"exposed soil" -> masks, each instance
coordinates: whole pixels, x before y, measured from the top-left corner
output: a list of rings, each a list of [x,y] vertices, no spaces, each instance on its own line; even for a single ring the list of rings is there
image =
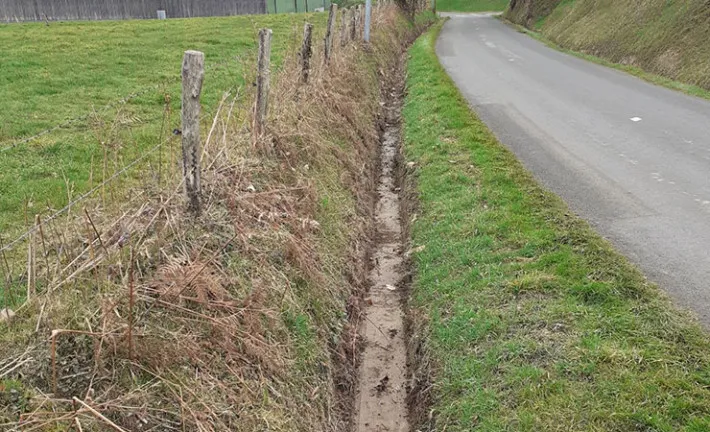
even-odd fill
[[[377,190],[378,198],[375,214],[377,232],[373,263],[370,273],[370,291],[365,303],[364,317],[360,330],[364,348],[360,367],[357,400],[357,414],[355,423],[357,432],[409,431],[407,412],[407,355],[404,313],[401,300],[401,291],[405,289],[403,282],[406,271],[403,253],[402,223],[400,215],[400,189],[397,183],[397,169],[400,141],[402,91],[403,81],[401,74],[394,71],[392,84],[385,91],[385,122],[381,145],[381,167]]]

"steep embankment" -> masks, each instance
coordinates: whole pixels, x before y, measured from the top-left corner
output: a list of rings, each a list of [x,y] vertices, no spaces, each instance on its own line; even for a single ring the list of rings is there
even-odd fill
[[[545,37],[563,47],[595,55],[614,62],[638,67],[646,71],[710,90],[710,44],[706,43],[710,36],[710,6],[706,0],[651,0],[640,2],[605,0],[512,0],[506,17],[512,21],[542,32]]]

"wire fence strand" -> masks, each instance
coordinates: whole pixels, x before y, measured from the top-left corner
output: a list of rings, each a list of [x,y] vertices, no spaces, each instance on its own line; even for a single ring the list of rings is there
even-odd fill
[[[34,141],[42,137],[63,129],[67,128],[75,124],[83,122],[91,118],[95,111],[93,111],[68,120],[67,120],[39,132],[34,135],[21,139],[9,145],[0,148],[0,153],[3,153]],[[175,76],[159,83],[146,87],[115,100],[102,107],[99,111],[103,113],[145,95],[162,87],[180,82],[180,76]],[[210,72],[237,60],[242,56],[229,56],[231,57],[219,63],[215,63],[205,68],[205,72]]]
[[[88,198],[101,189],[132,169],[151,155],[172,139],[171,137],[164,140],[144,153],[138,158],[134,160],[120,170],[116,172],[102,182],[73,200],[69,202],[66,206],[42,220],[43,224],[49,223]],[[34,233],[39,229],[39,225],[35,224],[28,230],[23,233],[14,240],[0,248],[0,253],[12,250],[12,248]]]

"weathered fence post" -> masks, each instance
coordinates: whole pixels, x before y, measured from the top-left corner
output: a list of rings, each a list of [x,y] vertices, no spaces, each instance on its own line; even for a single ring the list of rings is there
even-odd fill
[[[336,3],[331,3],[329,10],[329,14],[326,31],[325,37],[324,50],[324,55],[325,63],[328,63],[332,54],[333,46],[333,36],[335,32],[336,20],[338,7]]]
[[[310,61],[312,54],[312,37],[313,25],[309,23],[304,24],[304,31],[302,47],[300,51],[299,57],[300,57],[302,73],[301,74],[301,82],[305,85],[308,81],[310,73]]]
[[[348,18],[348,13],[349,13],[348,9],[343,9],[341,14],[342,16],[341,23],[341,27],[340,38],[341,46],[345,46],[347,44],[348,40],[349,31],[348,26],[349,19]]]
[[[372,6],[372,0],[366,0],[365,12],[364,35],[364,41],[369,44],[370,38],[370,28],[371,24]]]
[[[29,302],[36,292],[36,280],[35,257],[35,249],[34,240],[35,234],[31,231],[27,239],[28,243],[27,273],[27,301]]]
[[[350,38],[350,40],[353,41],[357,39],[358,27],[359,6],[357,7],[352,7],[351,9]]]
[[[364,40],[365,25],[366,15],[366,6],[364,5],[360,5],[360,38]]]
[[[200,192],[201,194],[200,175],[200,99],[204,77],[204,53],[197,51],[185,51],[182,68],[182,143],[184,187],[188,200],[188,209],[197,215],[201,212]]]
[[[256,88],[257,93],[254,108],[254,114],[252,131],[253,133],[253,142],[256,146],[264,132],[266,123],[266,118],[268,110],[268,98],[270,86],[270,62],[272,29],[261,29],[259,32],[259,37],[258,58]]]

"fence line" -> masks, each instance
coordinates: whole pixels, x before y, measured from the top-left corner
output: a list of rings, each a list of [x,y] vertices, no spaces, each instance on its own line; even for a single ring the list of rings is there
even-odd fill
[[[4,147],[0,148],[0,153],[4,153],[17,147],[34,141],[42,137],[80,122],[88,120],[96,111],[93,111],[74,118],[70,119],[41,131],[29,137],[24,138]],[[112,109],[167,85],[174,84],[180,80],[180,76],[176,75],[159,83],[148,86],[115,100],[100,108],[99,112],[104,113]],[[233,62],[234,58],[230,58],[221,62],[213,64],[205,68],[205,72],[209,72]]]
[[[34,234],[41,230],[42,226],[50,223],[69,211],[127,173],[136,168],[141,162],[145,161],[173,139],[173,136],[169,136],[144,152],[138,157],[86,192],[71,200],[63,207],[44,218],[40,218],[34,225],[11,242],[0,246],[0,258],[6,252],[15,250],[17,245],[26,240],[34,242]],[[270,52],[271,30],[263,28],[260,33],[259,57],[258,61],[256,98],[254,103],[253,120],[260,123],[252,125],[253,138],[256,144],[263,145],[270,145],[265,142],[266,123],[268,118],[268,90],[271,78],[269,56]],[[341,44],[346,45],[354,42],[358,42],[358,38],[350,38],[351,34],[363,34],[363,28],[352,28],[353,24],[359,27],[364,24],[363,20],[358,20],[358,8],[352,8],[348,11],[343,9],[341,23]],[[308,45],[310,51],[310,30],[307,23],[304,32],[304,46]],[[235,60],[231,58],[226,61],[211,65],[205,71],[217,68]],[[148,89],[140,90],[144,93],[167,83],[163,82]],[[114,103],[114,105],[131,97],[136,98],[137,92]],[[335,32],[336,23],[333,23],[331,28],[331,37]],[[185,173],[180,180],[180,184],[186,184]],[[207,113],[203,113],[198,122],[204,120]],[[337,8],[332,11],[335,20]],[[327,62],[322,62],[323,67],[328,67]],[[199,171],[200,165],[192,164]],[[196,101],[199,105],[199,93]],[[302,48],[301,53],[305,52],[306,48]],[[183,103],[183,110],[187,105]],[[195,192],[199,195],[199,189]]]
[[[9,22],[63,20],[92,20],[125,19],[136,18],[140,19],[157,18],[159,9],[165,11],[167,17],[176,18],[184,18],[206,16],[223,16],[253,14],[263,14],[267,12],[265,0],[123,0],[119,1],[95,0],[3,0],[0,4],[0,21]]]
[[[129,172],[139,164],[146,160],[163,146],[169,143],[174,137],[170,136],[159,143],[145,151],[140,156],[121,168],[103,181],[78,197],[72,200],[62,208],[56,211],[42,220],[41,224],[51,222],[83,201],[87,199],[106,186]],[[11,242],[0,247],[0,253],[11,251],[13,247],[29,237],[39,229],[38,225],[34,225],[22,233]],[[205,121],[210,113],[203,113],[200,118],[200,122]],[[231,87],[227,93],[231,93],[235,87]]]
[[[115,173],[88,191],[68,203],[66,206],[42,220],[42,224],[53,221],[64,213],[70,210],[78,204],[86,199],[127,172],[154,153],[172,138],[168,138],[150,149]],[[16,239],[0,248],[0,253],[10,251],[16,245],[33,234],[40,228],[37,224],[23,233]]]

